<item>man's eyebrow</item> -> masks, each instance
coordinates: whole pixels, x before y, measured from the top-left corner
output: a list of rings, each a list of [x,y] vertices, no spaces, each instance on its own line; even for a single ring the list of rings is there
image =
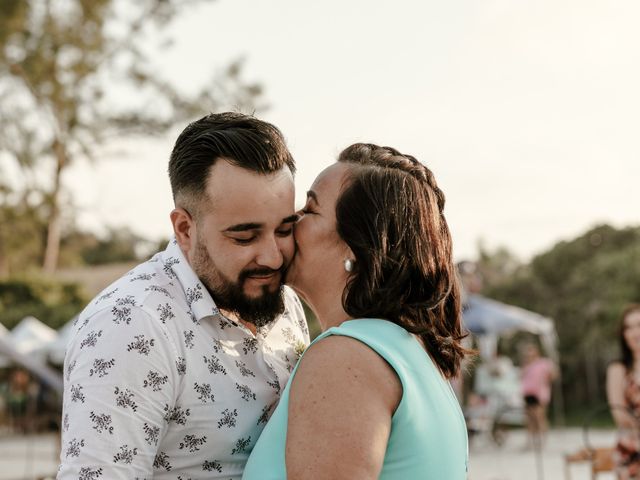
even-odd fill
[[[263,227],[263,225],[258,223],[242,223],[244,224],[239,224],[233,225],[222,231],[224,232],[240,232],[259,229]]]
[[[317,195],[314,191],[311,190],[307,192],[307,196],[309,199],[309,197],[313,199],[315,202],[315,203],[319,205],[319,204],[318,200]]]
[[[243,223],[239,224],[233,225],[223,230],[223,232],[230,232],[228,233],[237,232],[242,232],[252,230],[257,230],[262,229],[265,225],[258,223]],[[299,219],[299,215],[293,214],[283,219],[281,223],[285,224],[290,223],[296,223]]]
[[[300,217],[300,216],[296,214],[293,214],[283,219],[281,223],[285,224],[288,223],[294,223],[298,221]]]

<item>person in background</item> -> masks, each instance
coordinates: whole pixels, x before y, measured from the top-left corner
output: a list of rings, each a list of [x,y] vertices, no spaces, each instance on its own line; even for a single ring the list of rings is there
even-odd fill
[[[622,311],[619,333],[619,338],[621,350],[621,359],[610,364],[607,371],[607,396],[612,415],[618,428],[619,434],[615,454],[616,471],[619,480],[640,479],[640,444],[639,440],[640,430],[639,420],[640,416],[640,302],[628,306]]]
[[[541,446],[548,428],[547,413],[547,408],[551,398],[552,384],[558,374],[556,365],[549,359],[541,356],[539,348],[536,344],[528,343],[522,348],[521,383],[521,392],[524,400],[530,446]]]
[[[249,459],[243,479],[248,480],[438,479],[459,480],[466,478],[467,440],[465,420],[448,380],[456,374],[467,351],[463,348],[459,288],[452,256],[452,241],[444,214],[444,197],[430,170],[415,159],[392,148],[356,143],[342,152],[337,162],[321,173],[312,186],[295,231],[297,253],[285,278],[315,313],[324,331],[305,353],[289,381],[278,406]]]
[[[6,398],[7,411],[9,415],[10,422],[13,430],[22,433],[28,433],[31,427],[30,422],[35,414],[36,404],[36,399],[38,391],[38,387],[37,383],[33,381],[29,372],[22,368],[17,367],[11,373],[7,387]]]

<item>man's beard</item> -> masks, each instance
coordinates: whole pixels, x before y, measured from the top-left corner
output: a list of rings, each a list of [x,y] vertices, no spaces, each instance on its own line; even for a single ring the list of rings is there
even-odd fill
[[[244,292],[243,286],[246,279],[252,275],[262,275],[271,273],[275,271],[267,268],[240,271],[237,282],[233,282],[218,270],[202,242],[198,241],[192,266],[196,274],[208,290],[219,309],[229,311],[238,315],[241,320],[254,324],[257,328],[270,324],[285,310],[283,294],[283,285],[281,284],[275,292],[270,292],[267,285],[262,286],[262,295],[254,298],[247,296]],[[284,263],[282,269],[280,269],[281,279],[284,279]]]

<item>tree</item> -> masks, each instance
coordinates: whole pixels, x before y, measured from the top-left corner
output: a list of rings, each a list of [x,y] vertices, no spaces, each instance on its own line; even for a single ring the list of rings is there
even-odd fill
[[[0,4],[0,158],[10,159],[20,167],[24,188],[41,190],[47,210],[47,230],[43,262],[43,270],[52,272],[57,266],[61,233],[61,197],[63,190],[63,173],[77,158],[94,159],[98,147],[110,138],[120,135],[160,135],[173,125],[229,104],[242,111],[253,110],[261,92],[259,85],[247,84],[241,79],[242,61],[236,61],[214,76],[210,84],[195,95],[187,96],[176,90],[169,81],[160,78],[149,61],[152,38],[167,44],[166,28],[186,7],[205,0],[3,0]]]
[[[17,278],[6,280],[0,280],[0,324],[10,329],[14,328],[25,316],[34,316],[52,328],[58,329],[84,308],[90,299],[84,291],[83,286],[77,283],[70,283],[49,278],[37,278]]]
[[[86,246],[81,252],[84,263],[90,265],[98,265],[119,262],[132,262],[141,260],[137,250],[145,240],[127,228],[118,229],[110,228],[107,235],[102,238],[97,238],[95,244]]]
[[[559,345],[566,399],[576,405],[593,405],[604,402],[604,375],[607,362],[618,356],[617,332],[620,312],[627,303],[640,301],[640,226],[617,229],[607,225],[601,225],[572,240],[560,242],[549,250],[534,257],[529,264],[523,265],[514,271],[512,275],[500,278],[498,282],[486,285],[486,295],[535,311],[554,319],[559,339]]]
[[[46,217],[38,196],[29,191],[18,193],[6,186],[0,186],[0,245],[0,279],[8,277],[12,274],[24,274],[37,268],[42,259],[42,240],[46,233]]]
[[[494,285],[513,278],[513,276],[523,265],[512,252],[503,246],[497,247],[492,250],[487,247],[481,240],[478,244],[478,258],[475,264],[482,281],[488,285]]]

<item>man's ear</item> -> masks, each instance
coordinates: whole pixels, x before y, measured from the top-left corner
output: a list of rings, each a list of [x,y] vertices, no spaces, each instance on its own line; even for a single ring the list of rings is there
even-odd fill
[[[177,242],[181,249],[188,258],[188,252],[190,252],[196,241],[196,228],[195,221],[187,211],[181,207],[177,207],[170,213],[170,217]]]

